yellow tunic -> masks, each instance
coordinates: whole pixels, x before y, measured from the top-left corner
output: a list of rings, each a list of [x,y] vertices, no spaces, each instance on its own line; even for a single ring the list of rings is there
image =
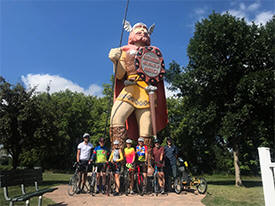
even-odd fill
[[[117,98],[119,100],[127,102],[136,108],[148,108],[150,107],[149,100],[149,96],[145,89],[143,88],[147,87],[147,84],[143,81],[137,81],[138,85],[133,85],[125,86]],[[142,87],[140,86],[141,84],[142,86]]]
[[[125,86],[117,98],[117,100],[120,100],[126,102],[130,104],[134,107],[139,109],[148,108],[150,107],[149,99],[149,95],[145,89],[148,85],[147,83],[141,80],[137,74],[133,74],[128,76],[127,79],[131,79],[131,80],[135,79],[135,82],[138,84]],[[119,59],[120,65],[119,64],[118,67],[117,75],[118,77],[122,77],[126,73],[124,60],[125,62],[125,52],[123,50],[120,60]]]

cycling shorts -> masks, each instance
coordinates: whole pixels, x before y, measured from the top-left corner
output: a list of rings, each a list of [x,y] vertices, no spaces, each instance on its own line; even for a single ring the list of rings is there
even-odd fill
[[[85,173],[89,171],[90,167],[89,168],[90,164],[87,163],[90,161],[86,160],[80,160],[79,163],[79,170],[80,172],[84,172]]]
[[[97,171],[98,173],[102,172],[106,172],[106,163],[98,163],[96,164],[97,166]]]
[[[145,173],[147,173],[147,167],[146,162],[144,162],[138,161],[136,164],[136,171],[138,171],[138,166],[140,168],[140,172]]]
[[[121,164],[119,163],[115,163],[117,164],[111,164],[110,167],[111,171],[116,174],[119,174],[121,169]]]

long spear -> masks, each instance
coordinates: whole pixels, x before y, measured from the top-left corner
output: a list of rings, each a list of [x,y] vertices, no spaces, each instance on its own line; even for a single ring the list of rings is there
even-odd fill
[[[126,19],[128,10],[129,0],[127,0],[126,6],[124,14],[123,23],[121,33],[119,47],[120,48],[122,44],[124,29]],[[116,82],[115,79],[116,81],[117,72],[118,60],[115,65],[115,71],[114,78],[112,80],[112,92],[109,99],[109,104],[107,105],[113,105],[110,103],[112,103],[114,91],[115,86]],[[108,119],[110,115],[111,108],[109,107],[107,114],[105,125],[104,138],[106,137],[108,121]]]

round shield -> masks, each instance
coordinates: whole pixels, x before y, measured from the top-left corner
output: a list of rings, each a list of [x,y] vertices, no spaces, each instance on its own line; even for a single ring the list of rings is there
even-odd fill
[[[162,79],[165,73],[164,61],[162,55],[160,51],[157,47],[151,46],[147,46],[139,49],[135,57],[135,64],[137,72],[141,78],[141,79],[150,84],[154,85]]]

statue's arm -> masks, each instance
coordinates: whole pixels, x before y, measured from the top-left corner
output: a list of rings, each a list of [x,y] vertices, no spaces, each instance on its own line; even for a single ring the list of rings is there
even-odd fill
[[[122,51],[121,48],[114,48],[110,50],[109,54],[109,58],[113,63],[114,73],[116,68],[117,70],[116,77],[118,79],[122,79],[124,76],[126,72],[125,67],[125,60],[124,62],[125,56],[125,52]],[[116,67],[117,65],[117,68]]]

